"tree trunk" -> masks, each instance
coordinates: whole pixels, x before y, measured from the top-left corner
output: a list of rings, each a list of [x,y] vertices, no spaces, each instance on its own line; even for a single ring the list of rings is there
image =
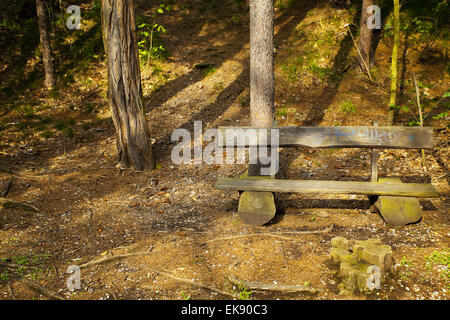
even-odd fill
[[[40,41],[43,58],[43,62],[45,74],[45,87],[50,88],[54,86],[56,82],[55,77],[54,67],[51,49],[47,27],[45,9],[43,0],[36,0],[37,20],[39,29],[40,37]]]
[[[250,111],[251,125],[261,127],[269,127],[273,126],[274,118],[274,87],[274,30],[273,17],[274,13],[273,0],[250,0]],[[256,164],[249,167],[249,175],[259,175],[260,169],[260,165]]]
[[[358,60],[360,67],[363,72],[371,72],[366,68],[370,68],[370,61],[372,57],[373,30],[367,27],[367,22],[370,15],[367,11],[368,7],[374,4],[374,0],[363,0],[362,4],[362,8],[360,24],[359,48],[361,55],[361,57],[358,56]]]
[[[117,145],[120,163],[127,167],[131,167],[137,170],[150,170],[154,168],[154,163],[148,125],[146,121],[142,98],[140,69],[133,4],[133,0],[102,0],[102,28],[104,45],[107,58],[108,80],[108,97],[112,116],[117,134]]]
[[[394,0],[394,42],[392,52],[391,78],[391,88],[389,106],[389,110],[387,122],[389,126],[393,125],[396,106],[396,101],[397,79],[397,66],[398,52],[400,33],[399,27],[400,23],[399,4],[399,0]]]

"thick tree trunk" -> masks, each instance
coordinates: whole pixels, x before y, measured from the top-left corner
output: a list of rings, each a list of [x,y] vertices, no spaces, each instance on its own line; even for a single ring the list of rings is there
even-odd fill
[[[102,23],[103,39],[107,58],[108,80],[108,97],[113,120],[117,133],[117,145],[120,162],[124,165],[139,170],[150,170],[154,168],[154,163],[148,126],[146,121],[142,98],[140,69],[133,4],[133,0],[102,0]]]
[[[396,105],[397,78],[397,67],[398,51],[400,35],[400,17],[399,10],[400,12],[399,4],[399,0],[394,0],[394,42],[392,51],[391,80],[391,86],[389,106],[389,110],[387,122],[388,125],[393,125]]]
[[[360,49],[361,57],[358,56],[358,61],[361,68],[363,72],[367,72],[371,71],[366,69],[370,67],[370,63],[372,56],[373,30],[367,27],[367,22],[370,15],[367,11],[368,7],[374,4],[374,0],[363,0],[362,4],[362,8],[360,24],[359,51]]]
[[[37,20],[39,29],[41,49],[43,58],[43,62],[45,74],[45,85],[48,89],[52,87],[56,84],[55,76],[53,60],[47,27],[45,9],[43,0],[36,0]]]
[[[261,127],[272,127],[274,120],[274,44],[274,30],[273,17],[274,13],[273,4],[273,0],[250,0],[250,109],[251,125]],[[249,175],[259,175],[260,169],[260,165],[250,165],[249,170]]]

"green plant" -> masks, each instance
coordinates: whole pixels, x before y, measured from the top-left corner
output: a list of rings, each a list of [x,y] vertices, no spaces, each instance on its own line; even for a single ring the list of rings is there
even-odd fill
[[[71,138],[75,135],[74,129],[70,127],[66,128],[62,131],[65,133],[66,137]]]
[[[25,266],[20,266],[22,267],[18,267],[15,272],[17,275],[22,276],[25,274],[26,268]]]
[[[408,271],[404,271],[406,272],[400,272],[399,274],[401,279],[404,280],[408,280],[408,278],[410,274],[410,272]]]
[[[66,127],[67,129],[67,125],[66,121],[59,119],[61,120],[56,120],[58,121],[54,124],[54,128],[59,131],[61,131],[65,129]]]
[[[225,284],[225,288],[231,293],[239,300],[248,300],[250,299],[253,292],[249,290],[246,287],[244,282],[241,282],[235,285],[237,285],[237,289],[236,286],[234,286],[232,288],[228,288]],[[235,290],[236,288],[237,290],[237,291]]]
[[[403,266],[408,266],[406,267],[412,266],[412,261],[407,259],[404,255],[400,261],[400,265]]]
[[[2,242],[2,244],[5,244],[10,245],[15,243],[19,243],[20,241],[21,240],[15,237],[12,237]]]
[[[7,281],[9,279],[10,275],[7,271],[3,271],[5,272],[0,273],[0,280],[3,281]]]
[[[311,63],[308,67],[308,68],[312,73],[314,75],[318,77],[322,80],[323,80],[328,76],[332,75],[334,73],[330,72],[333,71],[329,68],[325,68],[321,67],[314,63]]]
[[[346,114],[355,114],[356,112],[356,106],[350,101],[345,101],[342,105],[340,109],[341,111],[342,112]]]
[[[16,256],[11,259],[15,262],[15,263],[23,266],[27,266],[29,264],[29,260],[27,256]]]
[[[288,113],[288,110],[287,109],[283,107],[284,108],[281,108],[276,111],[276,115],[280,117],[287,117]]]
[[[425,267],[430,270],[431,268],[436,266],[440,266],[444,268],[440,273],[443,278],[450,279],[450,250],[448,249],[443,250],[445,251],[440,252],[435,250],[429,255],[424,257],[425,261]]]
[[[151,24],[145,23],[145,22],[138,25],[138,30],[139,36],[143,39],[138,42],[139,51],[142,62],[145,60],[147,65],[149,64],[150,60],[152,60],[164,58],[167,53],[166,49],[163,46],[157,38],[158,35],[166,32],[166,28],[156,22],[158,15],[160,15],[170,11],[171,7],[169,4],[161,3],[158,8],[151,13],[149,17],[153,20]]]
[[[219,83],[215,83],[213,87],[214,90],[217,91],[221,91],[225,88],[224,87],[222,82],[217,82]]]
[[[53,132],[49,131],[50,130],[46,130],[42,132],[41,131],[40,136],[46,139],[48,139],[52,137],[53,137]]]
[[[300,74],[303,64],[304,60],[302,56],[298,56],[289,59],[282,64],[281,67],[283,72],[287,77],[290,82],[295,82],[298,78]]]
[[[205,69],[204,74],[204,76],[207,77],[211,75],[217,71],[217,68],[213,66],[209,66]]]
[[[438,116],[433,116],[433,119],[438,120],[443,119],[448,117],[448,113],[446,112],[444,112],[437,115]]]
[[[231,18],[232,25],[233,24],[237,25],[241,24],[241,17],[238,15],[233,15]]]
[[[241,106],[244,107],[249,105],[249,97],[246,95],[241,95],[238,100]]]
[[[191,298],[191,294],[187,294],[183,291],[182,290],[181,295],[183,300],[190,300]]]

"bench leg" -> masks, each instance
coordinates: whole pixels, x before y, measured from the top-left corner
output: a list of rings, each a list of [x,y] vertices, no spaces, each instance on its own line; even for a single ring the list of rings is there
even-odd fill
[[[276,209],[274,195],[272,192],[260,192],[246,191],[241,193],[239,203],[238,213],[242,220],[247,224],[252,225],[261,226],[273,219],[276,213]]]
[[[377,201],[375,202],[375,206],[382,216],[386,222],[390,225],[396,226],[400,225],[404,225],[417,222],[421,220],[422,216],[422,212],[420,204],[418,199],[413,197],[382,196],[379,196]],[[397,183],[402,182],[397,178],[380,178],[378,182],[385,183]]]

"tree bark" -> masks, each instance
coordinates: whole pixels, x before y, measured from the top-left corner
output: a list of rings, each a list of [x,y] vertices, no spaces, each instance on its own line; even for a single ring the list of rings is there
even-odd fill
[[[133,0],[102,0],[102,28],[104,45],[107,58],[108,80],[108,96],[112,117],[117,133],[117,147],[120,161],[124,166],[133,168],[138,171],[154,169],[154,163],[148,125],[146,121],[142,98],[140,68],[133,4]]]
[[[45,74],[45,87],[49,88],[53,87],[56,83],[55,76],[53,60],[49,38],[46,19],[45,9],[44,5],[43,0],[36,0],[37,20],[39,29],[41,49],[43,57],[43,62]]]
[[[259,127],[269,127],[273,126],[274,118],[274,44],[274,30],[273,17],[274,13],[273,0],[250,0],[250,111],[251,125]],[[259,171],[260,165],[249,165],[249,175],[259,175]]]
[[[366,68],[369,67],[370,69],[370,61],[372,57],[373,30],[367,27],[367,22],[370,15],[367,11],[368,7],[374,4],[374,0],[363,0],[362,4],[362,8],[360,24],[360,29],[359,46],[361,57],[358,56],[358,61],[361,68],[363,72],[371,72]]]
[[[399,24],[400,26],[400,17],[399,10],[400,12],[399,4],[399,0],[394,0],[394,42],[392,52],[391,78],[391,86],[389,106],[389,110],[387,122],[389,126],[393,126],[396,104],[397,79],[397,67],[398,51],[400,35]]]

